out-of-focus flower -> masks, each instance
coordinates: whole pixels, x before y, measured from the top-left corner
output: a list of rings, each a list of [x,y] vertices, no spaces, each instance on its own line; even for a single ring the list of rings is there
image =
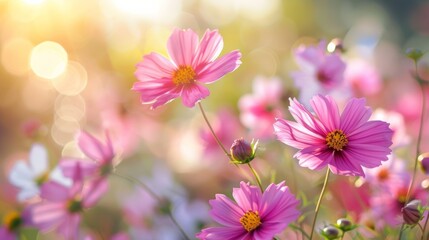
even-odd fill
[[[107,142],[103,143],[92,135],[82,130],[77,136],[78,145],[80,149],[91,161],[81,160],[83,159],[65,158],[61,160],[60,165],[65,175],[71,177],[74,173],[77,164],[79,164],[82,171],[83,176],[90,176],[99,178],[99,177],[103,178],[113,171],[114,167],[115,167],[114,163],[115,153],[109,136],[106,131],[106,141]]]
[[[287,227],[289,223],[296,220],[299,216],[299,212],[296,208],[300,202],[289,192],[288,188],[284,182],[277,184],[270,184],[264,192],[262,193],[258,187],[241,182],[239,188],[233,188],[233,194],[234,202],[222,194],[216,194],[216,198],[209,201],[212,208],[210,212],[213,219],[224,226],[220,227],[214,227],[206,228],[197,234],[197,238],[206,240],[215,239],[223,239],[227,240],[242,239],[272,239],[275,235],[280,233]]]
[[[414,225],[418,223],[422,218],[421,205],[421,201],[419,200],[412,200],[404,206],[401,210],[403,217],[404,222],[409,225]]]
[[[343,231],[346,232],[351,230],[357,227],[356,225],[352,224],[351,220],[350,220],[346,218],[339,218],[341,219],[337,219],[336,223],[336,227],[337,227]]]
[[[374,168],[368,169],[364,169],[365,173],[365,181],[369,183],[372,188],[376,190],[387,190],[388,187],[392,185],[400,184],[404,181],[409,181],[409,175],[405,166],[404,161],[400,159],[393,154],[388,156],[388,161],[382,162],[381,166]]]
[[[354,91],[365,96],[368,95],[372,95],[377,93],[381,90],[382,86],[382,82],[380,77],[374,66],[370,65],[367,61],[355,59],[347,62],[347,67],[345,71],[345,80],[351,87]]]
[[[335,102],[330,96],[317,95],[311,101],[311,105],[315,113],[315,116],[295,99],[291,99],[289,109],[296,122],[280,119],[274,124],[275,133],[280,141],[295,148],[300,149],[294,156],[298,159],[301,166],[314,170],[318,170],[328,165],[331,171],[336,174],[365,176],[362,167],[373,168],[381,165],[381,162],[386,160],[391,151],[390,147],[392,143],[393,130],[389,129],[389,124],[381,121],[368,121],[371,115],[371,109],[365,106],[365,100],[353,98],[346,105],[341,115]]]
[[[77,239],[80,221],[81,221],[81,212],[85,209],[95,205],[98,200],[107,189],[107,182],[105,181],[96,180],[90,184],[83,184],[82,170],[79,164],[76,164],[72,179],[74,184],[70,187],[66,187],[55,182],[48,182],[43,185],[41,189],[41,197],[45,200],[32,206],[32,222],[40,231],[45,232],[55,229],[57,233],[67,239]]]
[[[392,140],[393,141],[392,148],[400,147],[409,144],[410,140],[410,136],[407,133],[406,127],[403,115],[398,112],[393,111],[389,111],[379,108],[375,110],[370,119],[373,120],[379,120],[387,122],[390,124],[389,126],[394,132]]]
[[[3,224],[0,228],[0,239],[5,240],[17,240],[19,235],[20,228],[24,226],[27,226],[31,224],[30,221],[29,215],[28,208],[25,208],[21,213],[17,211],[12,211],[7,214],[3,217]]]
[[[241,63],[241,53],[236,50],[229,53],[216,60],[220,53],[223,47],[223,40],[217,30],[207,30],[199,43],[197,34],[191,30],[183,30],[175,29],[171,35],[167,44],[167,48],[171,61],[156,53],[152,53],[143,57],[143,61],[137,64],[137,68],[135,75],[139,81],[134,84],[132,90],[137,91],[141,94],[141,102],[144,104],[151,104],[151,108],[154,109],[171,101],[181,96],[183,104],[188,107],[193,107],[196,103],[210,94],[209,90],[201,84],[207,84],[215,82],[226,74],[235,70]]]
[[[170,211],[173,216],[180,221],[180,225],[187,234],[193,234],[204,224],[208,221],[208,206],[200,201],[189,201],[183,188],[175,182],[169,171],[160,165],[155,165],[152,179],[144,180],[148,187],[164,201],[160,203],[144,189],[138,188],[131,194],[122,200],[123,209],[126,221],[132,226],[131,234],[142,240],[149,240],[153,239],[166,240],[182,239],[182,235],[166,213]],[[143,202],[146,204],[141,204]]]
[[[264,138],[271,137],[273,132],[272,125],[274,122],[276,117],[281,117],[282,113],[281,108],[281,102],[283,91],[283,86],[281,80],[277,78],[267,79],[258,76],[253,82],[253,94],[247,94],[241,97],[238,104],[240,109],[240,119],[244,126],[250,129],[251,135],[257,138]]]
[[[211,123],[213,130],[218,138],[223,144],[227,146],[231,145],[234,141],[236,137],[241,135],[241,126],[238,120],[235,116],[231,111],[227,109],[223,109],[217,113],[215,118],[211,118],[213,119]],[[223,156],[225,158],[224,152],[220,149],[218,144],[212,134],[209,128],[205,126],[201,129],[200,135],[203,141],[204,147],[204,154],[211,159],[216,159],[216,161]]]
[[[294,80],[296,86],[300,91],[300,101],[307,102],[311,99],[311,97],[317,94],[329,94],[333,90],[343,84],[344,80],[344,72],[346,68],[346,64],[344,62],[336,52],[332,53],[326,53],[326,42],[321,41],[318,46],[301,46],[296,49],[294,54],[295,60],[300,67],[300,71],[291,73],[291,76]]]
[[[403,222],[403,216],[401,211],[403,207],[405,207],[406,202],[406,198],[408,187],[409,181],[404,181],[399,184],[391,184],[389,188],[391,191],[380,191],[375,195],[373,197],[371,201],[371,206],[375,216],[379,221],[383,221],[387,224],[391,226],[397,226]],[[410,200],[419,200],[423,202],[427,201],[427,192],[420,186],[415,186],[410,193]]]
[[[71,186],[71,180],[64,177],[60,169],[56,168],[50,171],[48,167],[48,159],[47,152],[44,146],[40,144],[33,144],[29,154],[29,161],[27,162],[23,160],[18,161],[13,167],[9,175],[9,180],[11,184],[20,189],[17,197],[19,201],[24,201],[36,196],[40,193],[40,186],[49,180],[54,181],[63,185],[67,186]]]
[[[235,140],[230,149],[232,160],[233,158],[233,163],[240,164],[244,164],[248,163],[254,159],[256,153],[258,142],[257,140],[256,143],[253,139],[251,143],[249,143],[242,138],[239,139]]]

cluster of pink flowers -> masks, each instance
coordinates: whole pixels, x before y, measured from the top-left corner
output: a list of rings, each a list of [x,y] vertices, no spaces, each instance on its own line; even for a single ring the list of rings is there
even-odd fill
[[[221,193],[214,194],[214,199],[208,201],[211,209],[199,200],[191,201],[185,190],[175,183],[171,173],[156,165],[151,179],[143,177],[136,179],[114,173],[121,155],[115,147],[115,141],[107,129],[102,140],[83,130],[77,134],[77,146],[86,158],[62,157],[54,168],[49,168],[48,153],[43,145],[36,143],[31,148],[28,161],[19,161],[10,169],[9,180],[19,191],[16,198],[23,206],[22,212],[13,212],[6,216],[0,231],[0,239],[10,240],[17,239],[21,228],[33,227],[44,233],[55,231],[57,235],[67,240],[95,238],[80,228],[84,212],[96,206],[109,189],[109,176],[115,174],[136,184],[134,192],[127,196],[120,196],[124,220],[129,226],[129,233],[118,233],[110,239],[174,239],[179,235],[188,238],[189,233],[202,240],[262,240],[301,235],[312,240],[314,232],[328,239],[342,239],[345,233],[361,226],[362,235],[368,238],[378,236],[371,231],[381,231],[385,226],[401,228],[401,235],[405,225],[414,226],[424,219],[422,207],[428,201],[427,192],[421,184],[414,184],[416,172],[411,175],[395,151],[410,143],[401,116],[397,113],[380,110],[373,116],[365,98],[351,97],[356,88],[365,95],[363,84],[374,83],[369,95],[378,92],[380,85],[374,69],[363,74],[354,68],[371,69],[366,65],[347,65],[347,59],[338,51],[327,52],[325,40],[316,46],[299,46],[293,54],[300,70],[291,74],[300,97],[287,96],[282,79],[259,77],[254,79],[252,92],[241,97],[236,105],[239,117],[234,116],[234,110],[220,110],[214,125],[210,123],[200,102],[211,94],[205,85],[215,82],[238,68],[241,63],[241,53],[237,49],[219,57],[223,47],[223,39],[217,30],[207,30],[200,41],[195,31],[175,29],[167,41],[167,49],[170,60],[157,53],[149,53],[137,64],[135,74],[137,80],[131,89],[139,93],[141,102],[155,109],[180,97],[184,106],[192,108],[198,105],[209,129],[200,130],[200,138],[206,158],[219,159],[224,158],[251,177],[232,190],[232,199]],[[307,202],[308,197],[295,186],[289,185],[291,181],[277,180],[274,174],[265,173],[267,166],[260,163],[271,144],[277,144],[284,150],[284,144],[297,151],[293,156],[304,170],[327,170],[319,200]],[[346,212],[349,219],[341,218],[336,223],[320,227],[317,218],[326,188]],[[427,154],[419,158],[425,172],[429,167]],[[118,136],[119,147],[127,150],[127,141]],[[345,176],[329,182],[330,173]],[[285,97],[289,97],[289,111],[291,118],[287,117]],[[307,210],[315,204],[314,216]],[[228,152],[223,144],[231,146]],[[314,218],[311,227],[309,215]],[[173,227],[175,231],[163,231]],[[125,150],[127,156],[133,153]],[[425,232],[422,227],[422,240]]]

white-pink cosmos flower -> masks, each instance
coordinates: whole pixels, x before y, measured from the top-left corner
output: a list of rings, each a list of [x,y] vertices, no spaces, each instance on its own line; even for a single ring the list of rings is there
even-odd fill
[[[326,50],[326,42],[322,41],[316,46],[300,46],[294,51],[295,60],[300,68],[301,70],[291,73],[291,77],[293,78],[295,85],[300,91],[299,101],[303,102],[307,102],[315,95],[320,94],[324,95],[328,94],[333,95],[333,91],[343,85],[344,81],[344,74],[346,67],[346,65],[337,52],[329,53]],[[343,88],[340,95],[349,95]]]
[[[19,201],[24,201],[36,196],[40,194],[40,186],[47,181],[50,180],[54,181],[66,186],[70,186],[72,181],[64,176],[59,168],[55,168],[51,171],[49,168],[48,154],[45,147],[40,144],[33,144],[30,151],[29,156],[28,162],[23,160],[17,161],[13,167],[9,175],[9,180],[11,184],[20,189],[17,197]]]
[[[171,101],[181,96],[183,104],[188,107],[193,107],[199,101],[209,95],[209,90],[202,84],[207,84],[215,82],[226,74],[235,70],[241,63],[241,53],[237,50],[231,52],[216,60],[220,53],[223,47],[223,39],[217,30],[207,30],[199,43],[198,41],[198,35],[190,29],[186,30],[175,29],[168,40],[167,48],[171,61],[157,53],[152,53],[144,56],[142,61],[137,64],[137,68],[135,75],[139,81],[134,83],[132,90],[137,91],[141,94],[141,102],[144,104],[151,104],[151,108],[154,109]]]

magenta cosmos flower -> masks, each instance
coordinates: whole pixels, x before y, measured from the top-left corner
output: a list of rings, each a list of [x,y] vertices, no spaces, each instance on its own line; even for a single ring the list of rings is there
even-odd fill
[[[362,167],[373,168],[381,165],[381,161],[386,161],[391,149],[393,131],[389,128],[389,124],[382,121],[368,121],[371,115],[371,109],[365,106],[365,100],[353,98],[346,105],[341,115],[340,114],[336,102],[329,96],[318,95],[313,97],[310,103],[315,113],[313,114],[295,99],[290,99],[290,105],[289,109],[296,122],[280,119],[278,119],[274,125],[275,133],[280,141],[295,148],[300,149],[294,156],[298,159],[300,166],[318,170],[328,165],[333,173],[343,175],[352,175],[365,176]]]
[[[209,90],[201,84],[208,84],[214,82],[222,77],[226,74],[235,70],[241,63],[241,53],[237,50],[231,52],[216,60],[220,53],[223,47],[223,40],[217,30],[207,30],[199,43],[197,34],[191,30],[183,30],[175,29],[168,40],[167,48],[171,61],[159,54],[153,53],[144,56],[142,61],[137,64],[137,68],[135,75],[139,81],[133,84],[132,90],[140,92],[141,96],[141,102],[144,104],[152,104],[151,108],[154,109],[171,101],[181,96],[183,104],[188,107],[193,107],[199,100],[203,99],[209,95]]]
[[[235,203],[222,194],[216,194],[215,200],[210,200],[211,209],[210,214],[215,221],[223,225],[222,227],[212,227],[204,229],[196,236],[200,239],[207,240],[215,240],[219,239],[228,240],[234,240],[238,239],[247,240],[259,240],[272,239],[275,235],[280,233],[287,227],[289,223],[296,220],[299,216],[299,212],[296,208],[300,202],[289,192],[288,187],[282,182],[278,184],[270,184],[262,194],[258,187],[241,182],[239,188],[233,188],[233,196]]]

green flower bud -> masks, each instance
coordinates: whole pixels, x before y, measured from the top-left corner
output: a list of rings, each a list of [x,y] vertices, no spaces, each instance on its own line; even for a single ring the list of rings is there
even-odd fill
[[[321,233],[323,237],[328,240],[333,240],[339,238],[341,235],[341,233],[339,229],[333,226],[328,226],[324,228],[323,228]]]

